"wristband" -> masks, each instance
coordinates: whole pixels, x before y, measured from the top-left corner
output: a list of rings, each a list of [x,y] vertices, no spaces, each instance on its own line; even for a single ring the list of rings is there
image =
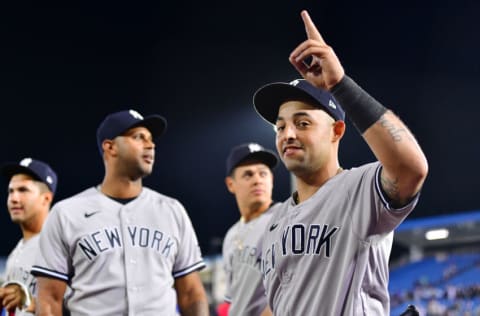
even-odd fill
[[[330,90],[334,96],[359,132],[362,134],[382,116],[387,110],[386,108],[371,96],[349,77],[345,74],[341,81]]]

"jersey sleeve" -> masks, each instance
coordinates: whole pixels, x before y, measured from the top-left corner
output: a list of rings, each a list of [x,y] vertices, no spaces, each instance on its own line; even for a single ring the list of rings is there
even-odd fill
[[[349,180],[351,209],[356,210],[352,216],[352,220],[356,222],[356,225],[352,225],[360,236],[367,236],[388,233],[392,231],[407,217],[417,204],[419,196],[418,194],[406,205],[400,208],[394,208],[388,203],[388,199],[381,188],[381,174],[382,166],[379,162],[368,164],[356,169],[352,169],[352,175]]]
[[[385,194],[381,187],[381,174],[382,166],[379,164],[375,171],[375,192],[378,197],[377,204],[377,208],[380,210],[378,215],[377,226],[376,224],[377,231],[392,231],[412,212],[419,200],[420,192],[413,197],[410,202],[403,206],[398,208],[391,206],[388,201],[389,201],[388,197]]]
[[[232,300],[231,293],[231,282],[233,277],[232,256],[231,254],[233,250],[232,238],[232,234],[234,227],[232,227],[227,233],[224,239],[222,247],[222,259],[223,267],[225,274],[225,289],[224,300],[230,304]]]
[[[45,276],[61,280],[68,282],[70,277],[69,260],[67,245],[63,238],[64,234],[63,227],[60,216],[61,211],[60,211],[59,207],[54,206],[50,212],[40,234],[39,247],[39,251],[34,264],[32,268],[31,273],[36,276]]]
[[[205,264],[202,257],[200,248],[197,237],[190,219],[184,207],[180,202],[176,201],[176,210],[178,215],[179,235],[179,247],[177,256],[173,268],[173,277],[176,278],[180,277],[201,269],[205,268]]]

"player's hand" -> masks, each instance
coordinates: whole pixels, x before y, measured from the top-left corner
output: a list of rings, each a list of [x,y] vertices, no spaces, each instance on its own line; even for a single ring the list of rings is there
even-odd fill
[[[10,284],[5,287],[0,289],[1,291],[1,304],[6,310],[11,311],[15,311],[16,308],[22,308],[26,298],[25,299],[24,293],[19,285],[14,284]]]
[[[301,14],[305,27],[307,39],[293,50],[289,57],[290,61],[300,74],[313,85],[324,89],[329,90],[339,82],[343,77],[345,73],[343,68],[338,58],[332,48],[326,44],[310,17],[305,9]]]

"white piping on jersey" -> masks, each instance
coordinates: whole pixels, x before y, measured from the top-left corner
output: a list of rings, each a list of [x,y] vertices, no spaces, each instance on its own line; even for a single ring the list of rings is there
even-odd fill
[[[202,269],[206,267],[206,263],[205,265],[204,261],[201,261],[199,262],[198,262],[189,267],[183,269],[179,271],[173,273],[173,277],[176,278],[186,275],[194,271]]]
[[[390,206],[387,199],[385,197],[381,188],[380,183],[380,172],[382,169],[382,165],[379,165],[376,170],[375,175],[375,187],[378,194],[380,198],[382,203],[385,207],[386,209],[390,210]]]
[[[388,211],[397,211],[399,212],[404,210],[408,208],[412,202],[413,201],[415,201],[415,197],[416,196],[412,197],[411,201],[406,204],[406,205],[399,208],[397,208],[391,207],[381,188],[381,184],[380,173],[383,167],[382,165],[379,165],[376,171],[375,176],[375,187],[378,194],[382,203]],[[415,195],[417,196],[421,193],[419,192]]]
[[[68,282],[69,281],[69,277],[67,275],[57,272],[47,269],[37,266],[33,266],[31,271],[35,276],[40,275],[44,275],[54,277],[54,278],[63,280]]]

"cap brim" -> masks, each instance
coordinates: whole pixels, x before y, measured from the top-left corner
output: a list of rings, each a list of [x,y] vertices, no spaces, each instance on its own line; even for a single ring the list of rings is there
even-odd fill
[[[148,129],[152,135],[153,138],[157,138],[163,135],[166,131],[167,126],[167,122],[165,118],[159,115],[150,115],[152,116],[145,117],[142,121],[138,122],[129,128],[135,127],[142,126]]]
[[[6,164],[1,167],[1,174],[6,178],[9,180],[15,175],[18,174],[26,174],[38,181],[42,181],[40,177],[30,169],[26,167],[22,166],[17,163],[9,163],[11,164]]]
[[[278,117],[278,111],[281,104],[288,101],[297,100],[301,100],[310,102],[314,104],[318,104],[318,102],[306,92],[298,88],[287,83],[277,82],[279,83],[274,83],[268,84],[258,89],[254,94],[253,101],[255,109],[261,117],[270,123],[275,125]]]

